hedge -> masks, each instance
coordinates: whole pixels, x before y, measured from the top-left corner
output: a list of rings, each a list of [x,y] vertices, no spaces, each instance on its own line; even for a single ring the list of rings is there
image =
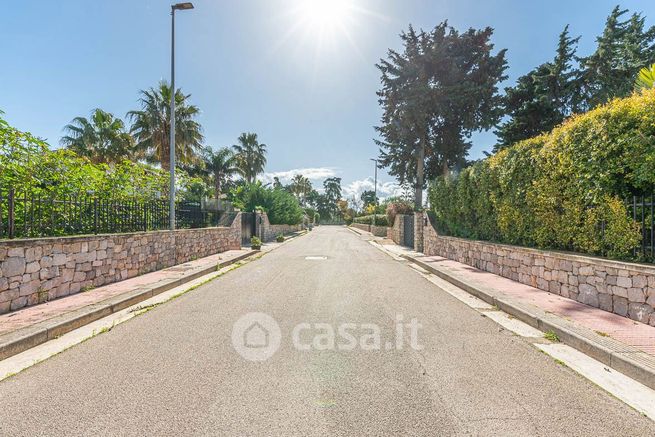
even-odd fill
[[[618,99],[587,113],[573,117],[549,133],[516,144],[472,165],[455,176],[437,178],[430,186],[429,195],[435,223],[438,230],[449,235],[520,245],[574,251],[617,258],[630,258],[632,250],[641,243],[641,226],[630,218],[624,199],[633,195],[650,194],[655,186],[655,89],[623,99]]]
[[[353,220],[354,223],[365,224],[373,224],[373,219],[374,215],[364,215],[366,216],[355,217]],[[375,217],[375,225],[380,226],[388,226],[388,221],[386,215],[377,214]]]

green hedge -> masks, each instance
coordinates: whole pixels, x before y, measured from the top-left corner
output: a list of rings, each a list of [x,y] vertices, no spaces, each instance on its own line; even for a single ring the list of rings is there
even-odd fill
[[[544,248],[570,250],[619,258],[629,258],[634,247],[641,243],[640,225],[631,219],[623,199],[633,195],[649,194],[655,185],[655,89],[623,99],[618,99],[585,114],[575,116],[548,134],[523,141],[465,169],[457,175],[438,179],[431,184],[429,195],[437,230],[455,236]]]
[[[373,224],[373,219],[374,215],[368,215],[364,216],[356,217],[353,220],[354,223],[365,224]],[[375,224],[378,226],[388,226],[388,221],[386,215],[376,214]]]

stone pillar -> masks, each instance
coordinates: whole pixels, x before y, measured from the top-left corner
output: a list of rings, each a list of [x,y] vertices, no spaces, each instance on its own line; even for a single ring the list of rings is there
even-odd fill
[[[263,243],[265,240],[265,224],[266,220],[264,219],[264,215],[265,213],[258,211],[256,212],[255,213],[255,219],[256,223],[255,228],[255,234]]]
[[[417,211],[414,215],[414,250],[417,252],[423,252],[424,248],[424,242],[423,233],[425,221],[427,217],[426,213]]]

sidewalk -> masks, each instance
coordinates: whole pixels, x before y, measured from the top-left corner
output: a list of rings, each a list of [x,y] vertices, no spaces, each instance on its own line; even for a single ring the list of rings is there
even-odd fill
[[[84,325],[142,301],[151,297],[257,253],[249,248],[243,248],[239,250],[231,250],[136,277],[58,299],[43,304],[27,307],[17,311],[0,315],[0,360],[16,354]]]
[[[396,244],[387,239],[374,238],[372,242],[394,255],[407,259],[432,273],[531,325],[543,331],[553,331],[560,337],[561,341],[626,374],[650,387],[655,389],[655,327],[651,326],[554,294],[454,261],[437,256],[427,256]]]

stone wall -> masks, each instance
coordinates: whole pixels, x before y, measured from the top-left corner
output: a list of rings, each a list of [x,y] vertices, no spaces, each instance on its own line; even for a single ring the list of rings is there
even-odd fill
[[[0,314],[6,312],[107,284],[228,250],[241,248],[241,220],[238,214],[231,226],[197,229],[116,234],[57,238],[9,240],[0,242]]]
[[[367,224],[353,223],[349,226],[351,226],[364,231],[369,232],[376,236],[381,237],[387,237],[388,233],[388,228],[385,226],[375,226]]]
[[[424,228],[424,254],[429,255],[437,255],[463,263],[498,275],[614,313],[655,326],[655,267],[646,265],[614,261],[567,253],[546,251],[514,246],[442,236],[438,236],[430,223]]]
[[[387,238],[393,240],[396,244],[403,245],[404,243],[404,221],[406,217],[410,217],[412,216],[400,215],[400,214],[395,217],[394,221],[393,226],[389,227],[387,231]]]
[[[417,252],[423,252],[424,248],[424,236],[423,234],[424,230],[424,226],[427,221],[427,214],[420,212],[415,212],[413,219],[414,219],[414,250]]]
[[[280,224],[274,225],[270,224],[266,212],[257,213],[257,227],[256,232],[260,239],[264,242],[274,241],[279,233],[284,235],[299,231],[303,229],[303,225],[301,224],[294,225]]]

